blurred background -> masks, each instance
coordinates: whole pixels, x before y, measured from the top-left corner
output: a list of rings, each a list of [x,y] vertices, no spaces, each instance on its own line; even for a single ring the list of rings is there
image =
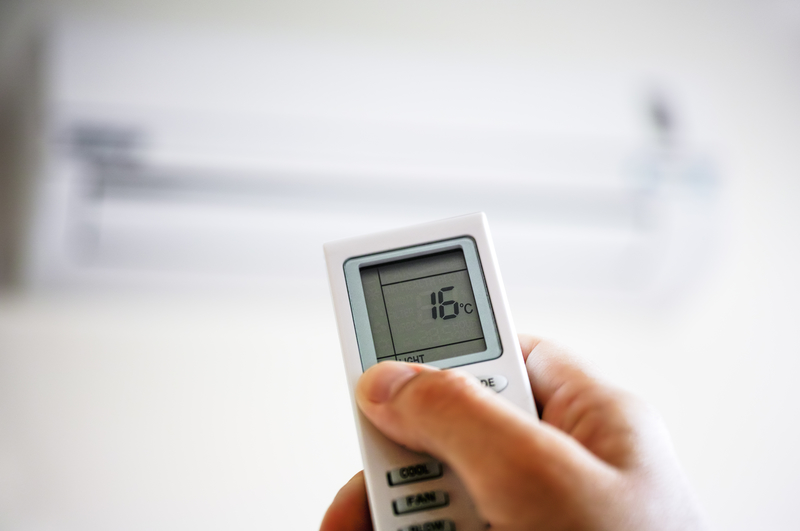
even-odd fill
[[[1,530],[202,529],[315,529],[335,491],[361,467],[320,245],[326,241],[476,211],[488,213],[517,329],[560,340],[593,362],[610,380],[645,397],[663,414],[687,474],[716,530],[800,529],[800,385],[800,53],[800,4],[797,0],[546,2],[364,1],[6,0],[0,3],[0,524]]]

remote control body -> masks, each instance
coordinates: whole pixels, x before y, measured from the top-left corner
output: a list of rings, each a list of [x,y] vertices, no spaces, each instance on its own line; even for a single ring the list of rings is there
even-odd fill
[[[344,362],[361,448],[368,494],[375,531],[478,531],[486,528],[462,484],[445,462],[409,451],[383,436],[363,415],[355,404],[354,391],[359,376],[374,364],[388,359],[429,364],[445,369],[456,368],[469,373],[535,418],[536,410],[519,344],[509,309],[485,215],[480,213],[329,243],[324,248]]]

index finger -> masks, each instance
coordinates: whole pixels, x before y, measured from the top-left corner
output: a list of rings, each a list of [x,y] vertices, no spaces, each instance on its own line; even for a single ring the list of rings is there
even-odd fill
[[[598,382],[589,366],[582,360],[572,354],[566,349],[555,343],[531,335],[520,335],[519,340],[534,396],[540,408],[545,408],[557,391],[566,385],[574,387],[595,386]]]

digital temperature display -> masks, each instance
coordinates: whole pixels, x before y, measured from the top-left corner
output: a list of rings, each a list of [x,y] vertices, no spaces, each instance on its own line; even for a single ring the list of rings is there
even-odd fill
[[[392,360],[425,363],[485,351],[487,347],[463,249],[458,249],[362,268],[360,273],[367,313],[377,361]]]

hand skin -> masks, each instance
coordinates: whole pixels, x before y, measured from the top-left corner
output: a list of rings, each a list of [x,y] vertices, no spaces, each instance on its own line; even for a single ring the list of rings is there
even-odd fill
[[[598,379],[574,357],[555,344],[527,336],[519,336],[532,388],[543,422],[538,421],[483,386],[466,373],[456,370],[439,370],[425,365],[388,362],[377,364],[362,375],[356,389],[356,401],[367,418],[387,436],[410,449],[427,453],[447,463],[463,481],[481,515],[495,531],[607,530],[612,531],[699,531],[707,529],[699,508],[691,494],[673,452],[667,433],[658,415],[641,400]],[[324,517],[319,531],[372,531],[363,473],[358,473],[340,490]]]

